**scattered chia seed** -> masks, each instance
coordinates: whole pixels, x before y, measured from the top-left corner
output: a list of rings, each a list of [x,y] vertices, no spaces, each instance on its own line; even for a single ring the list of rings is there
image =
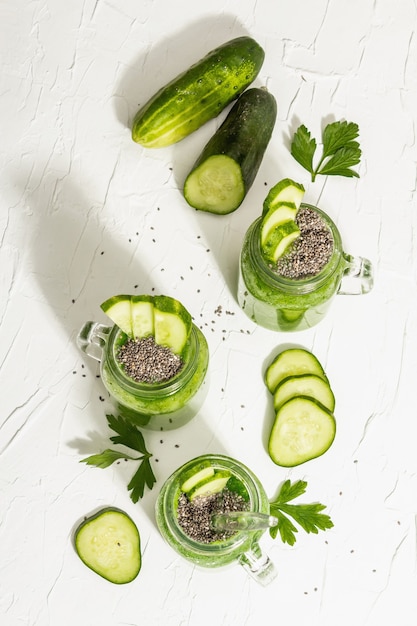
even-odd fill
[[[168,347],[162,346],[156,343],[152,335],[141,339],[129,339],[119,350],[117,354],[117,359],[124,367],[125,374],[137,382],[155,383],[169,380],[181,370],[184,364],[182,359],[171,351]]]
[[[329,260],[333,252],[334,244],[332,233],[319,215],[314,211],[307,207],[301,207],[296,216],[296,222],[300,229],[300,236],[295,240],[288,253],[281,258],[274,269],[278,274],[284,277],[294,279],[301,279],[317,275],[324,267]]]
[[[240,495],[235,492],[224,489],[221,493],[217,493],[199,497],[190,502],[186,495],[182,493],[179,499],[177,512],[178,516],[178,522],[182,529],[191,539],[207,544],[215,541],[227,539],[233,535],[236,531],[215,531],[211,525],[211,519],[214,514],[225,513],[232,511],[244,511],[248,509],[247,503]]]

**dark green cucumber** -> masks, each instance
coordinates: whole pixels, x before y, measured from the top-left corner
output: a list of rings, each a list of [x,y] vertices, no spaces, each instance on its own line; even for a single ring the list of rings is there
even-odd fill
[[[206,145],[186,179],[184,187],[184,196],[187,202],[196,209],[219,214],[227,214],[237,209],[243,201],[255,178],[270,140],[277,116],[277,107],[275,97],[264,88],[251,88],[244,92],[239,98],[220,127]]]
[[[179,141],[219,114],[227,105],[235,99],[251,84],[258,74],[264,61],[264,50],[255,40],[247,36],[243,36],[228,41],[210,52],[203,58],[158,91],[137,113],[133,121],[132,136],[134,141],[146,147],[155,148],[164,147]]]
[[[110,507],[101,510],[97,513],[86,519],[79,525],[75,532],[75,547],[78,555],[85,564],[96,573],[106,579],[116,584],[122,584],[130,582],[138,575],[141,567],[141,558],[140,535],[134,522],[127,514],[118,509]]]

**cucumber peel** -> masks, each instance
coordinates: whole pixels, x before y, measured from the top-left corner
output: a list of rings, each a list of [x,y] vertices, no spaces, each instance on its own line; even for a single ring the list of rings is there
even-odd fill
[[[133,520],[124,512],[114,508],[106,508],[82,521],[76,530],[74,539],[76,552],[85,565],[102,577],[115,584],[125,584],[135,579],[141,569],[141,553],[139,532]]]

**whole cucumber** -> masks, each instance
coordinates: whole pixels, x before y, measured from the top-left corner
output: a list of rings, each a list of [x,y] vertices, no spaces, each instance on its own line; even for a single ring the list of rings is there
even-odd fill
[[[189,205],[197,209],[218,214],[227,214],[237,209],[243,201],[255,178],[270,140],[277,116],[277,107],[275,97],[264,88],[251,88],[244,92],[233,106],[225,120],[206,145],[187,177],[184,186],[184,196]]]
[[[251,84],[258,74],[264,61],[264,51],[255,40],[247,36],[243,36],[231,40],[218,47],[158,91],[137,113],[133,121],[132,136],[134,141],[146,147],[164,147],[179,141],[219,114],[227,105],[235,99]]]

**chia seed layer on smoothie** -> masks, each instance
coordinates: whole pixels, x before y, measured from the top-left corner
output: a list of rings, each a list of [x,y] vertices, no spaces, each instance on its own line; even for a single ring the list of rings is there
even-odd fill
[[[149,336],[141,339],[128,339],[119,349],[117,355],[117,359],[124,367],[125,374],[137,382],[152,383],[162,382],[169,380],[181,370],[184,364],[183,360],[169,349],[156,343],[153,336]]]
[[[297,213],[295,221],[300,229],[300,235],[294,242],[288,252],[281,257],[275,267],[270,267],[278,274],[284,277],[292,279],[299,279],[306,278],[317,275],[329,261],[333,252],[334,244],[332,233],[319,214],[308,207],[302,206]]]

